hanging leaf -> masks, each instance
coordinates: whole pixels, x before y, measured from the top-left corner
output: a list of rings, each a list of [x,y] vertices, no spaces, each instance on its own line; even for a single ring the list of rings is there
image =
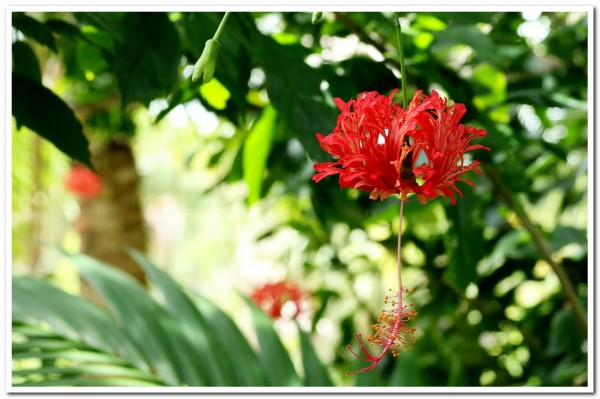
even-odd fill
[[[126,13],[123,19],[121,30],[123,40],[117,42],[115,50],[115,71],[122,96],[122,105],[125,106],[130,103],[138,101],[147,104],[152,100],[169,94],[178,80],[178,70],[181,54],[181,47],[178,34],[166,13],[142,12]]]
[[[84,136],[82,126],[75,116],[72,110],[54,93],[40,84],[18,73],[12,73],[12,113],[15,117],[19,126],[23,125],[47,139],[68,156],[92,168],[87,138]]]
[[[262,367],[267,371],[267,381],[270,386],[301,386],[301,381],[295,370],[288,353],[279,338],[273,327],[270,319],[253,303],[249,300],[246,301],[251,309],[252,317],[260,349],[259,356],[259,360]]]
[[[52,51],[57,52],[55,39],[50,29],[46,25],[23,13],[14,13],[12,16],[12,23],[13,27],[21,32],[26,36],[51,49]]]
[[[24,76],[37,83],[41,83],[41,75],[39,63],[32,49],[27,43],[18,41],[18,42],[13,43],[12,47],[13,67],[13,72],[17,73]]]

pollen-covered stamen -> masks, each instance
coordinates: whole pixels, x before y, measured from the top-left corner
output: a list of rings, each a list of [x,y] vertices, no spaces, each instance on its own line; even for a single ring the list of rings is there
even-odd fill
[[[415,342],[414,333],[416,329],[407,325],[406,323],[412,321],[418,313],[412,309],[413,303],[408,304],[404,301],[403,294],[411,292],[409,289],[403,287],[400,292],[396,292],[390,289],[395,295],[385,297],[384,303],[392,308],[384,308],[381,313],[378,319],[378,324],[373,325],[375,334],[366,338],[371,343],[390,349],[394,357],[398,357],[401,350],[409,351]]]
[[[363,355],[359,354],[352,349],[350,345],[346,346],[352,354],[363,361],[372,363],[369,366],[353,372],[347,372],[346,375],[369,371],[375,368],[389,350],[394,357],[398,357],[401,351],[410,351],[415,342],[414,333],[417,329],[406,324],[414,319],[418,313],[412,309],[413,303],[407,304],[402,295],[413,292],[407,288],[401,287],[401,291],[397,292],[390,289],[391,295],[386,296],[384,300],[385,307],[378,318],[377,323],[372,326],[375,332],[374,335],[366,337],[371,346],[376,345],[383,347],[382,352],[377,356],[370,354],[365,345],[361,334],[355,334],[359,342],[359,346]]]

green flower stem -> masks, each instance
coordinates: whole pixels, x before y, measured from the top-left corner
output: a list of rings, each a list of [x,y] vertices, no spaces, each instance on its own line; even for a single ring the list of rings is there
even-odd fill
[[[539,227],[532,222],[527,213],[520,204],[514,197],[498,173],[492,168],[488,166],[484,166],[485,173],[490,179],[506,203],[518,216],[526,230],[530,233],[532,240],[542,257],[552,268],[558,277],[561,283],[564,295],[570,304],[575,319],[584,335],[587,334],[588,328],[587,316],[571,280],[562,264],[554,259],[552,255],[552,250]]]
[[[394,12],[397,37],[399,50],[399,55],[401,74],[402,97],[403,101],[403,108],[407,108],[408,99],[407,94],[406,73],[405,69],[404,56],[401,27],[399,20],[399,16],[397,12]]]
[[[231,12],[226,12],[221,21],[218,28],[213,37],[213,40],[217,40],[219,37],[228,19]]]

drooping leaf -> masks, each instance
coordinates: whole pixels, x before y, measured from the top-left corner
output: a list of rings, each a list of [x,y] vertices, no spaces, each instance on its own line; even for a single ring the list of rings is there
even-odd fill
[[[46,46],[56,53],[57,49],[55,39],[50,29],[46,25],[31,17],[23,13],[14,13],[12,16],[12,23],[13,27],[21,32],[26,36]]]
[[[271,148],[277,117],[277,113],[272,106],[268,106],[263,111],[259,118],[255,121],[244,143],[243,156],[243,171],[244,179],[249,188],[248,203],[251,205],[260,199],[262,195],[261,190],[267,161]]]
[[[121,356],[142,370],[148,372],[149,368],[140,349],[130,341],[125,333],[119,328],[106,328],[115,324],[107,312],[85,299],[68,294],[48,283],[30,277],[14,276],[12,282],[12,305],[13,319],[33,323],[43,322],[48,324],[54,331],[75,341],[83,341],[91,347],[110,353]]]
[[[229,357],[234,366],[232,368],[232,373],[236,376],[236,380],[240,386],[263,386],[267,385],[267,380],[265,371],[261,367],[257,355],[251,347],[247,340],[231,318],[214,304],[205,298],[197,297],[196,303],[202,315],[210,324],[222,348],[226,348],[223,353]]]
[[[333,384],[331,380],[327,369],[320,360],[317,355],[313,346],[310,341],[310,336],[297,325],[300,341],[300,345],[304,370],[304,386],[332,386]]]
[[[261,366],[266,372],[267,382],[269,386],[302,386],[300,378],[297,374],[288,353],[274,329],[270,319],[253,303],[247,299],[248,306],[250,307],[256,333],[260,349],[258,356]]]
[[[83,134],[82,126],[75,116],[72,110],[54,93],[40,84],[16,73],[12,73],[12,113],[15,117],[19,126],[25,126],[48,140],[69,157],[75,159],[92,168],[87,138]]]
[[[165,308],[178,324],[186,335],[199,358],[203,356],[211,361],[198,363],[197,367],[204,369],[204,373],[210,377],[211,385],[246,385],[243,376],[238,373],[231,373],[232,369],[237,369],[236,364],[230,357],[221,354],[232,354],[222,347],[217,337],[218,333],[210,326],[191,300],[182,290],[166,273],[159,269],[146,257],[140,252],[130,248],[128,252],[144,270],[154,285],[159,288],[165,301]],[[238,380],[233,377],[243,377]]]
[[[12,44],[13,67],[13,72],[24,76],[37,83],[41,83],[41,75],[39,63],[32,49],[27,43],[19,41]]]
[[[166,13],[150,12],[131,12],[124,15],[121,31],[123,40],[117,42],[115,50],[115,71],[122,96],[122,106],[138,101],[147,104],[155,98],[168,95],[171,91],[178,79],[178,70],[181,54],[181,47],[179,37],[173,24],[169,19]]]
[[[158,375],[170,385],[203,385],[207,383],[207,378],[204,374],[204,369],[198,365],[200,361],[195,355],[191,346],[177,325],[176,321],[169,317],[165,310],[152,300],[140,284],[131,277],[118,269],[103,264],[94,259],[84,255],[71,255],[70,259],[82,276],[105,301],[113,317],[123,326],[131,341],[137,345]]]

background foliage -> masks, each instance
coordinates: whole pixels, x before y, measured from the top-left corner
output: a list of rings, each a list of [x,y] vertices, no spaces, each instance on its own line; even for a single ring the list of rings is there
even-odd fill
[[[13,385],[214,385],[587,386],[587,331],[573,304],[573,294],[584,309],[588,299],[588,198],[587,167],[588,27],[586,13],[446,12],[401,13],[409,91],[435,89],[468,108],[464,123],[487,129],[489,135],[480,142],[493,150],[474,154],[485,163],[483,176],[473,176],[477,189],[466,188],[456,207],[438,199],[423,206],[413,200],[406,205],[403,255],[406,285],[415,289],[417,340],[414,351],[384,362],[374,372],[346,378],[343,373],[360,367],[345,349],[356,331],[367,332],[394,277],[398,203],[390,199],[379,203],[354,190],[340,190],[334,177],[314,185],[312,163],[329,160],[313,134],[331,132],[337,117],[333,96],[347,100],[368,89],[386,93],[398,87],[396,34],[391,13],[326,13],[320,24],[312,25],[310,12],[233,12],[221,37],[222,46],[214,78],[210,83],[191,82],[192,67],[222,18],[222,13],[13,13],[13,206]],[[62,183],[70,162],[58,149],[77,161],[96,167],[106,182],[117,164],[100,169],[94,158],[94,145],[117,141],[131,146],[139,183],[139,197],[150,236],[147,257],[130,249],[149,282],[139,282],[84,255],[66,255],[41,240],[78,253],[86,232],[80,218],[89,206],[66,192]],[[294,281],[308,292],[307,306],[295,322],[283,319],[273,322],[243,298],[265,282]],[[81,297],[78,274],[99,293],[101,306]],[[122,213],[109,218],[86,218],[85,224],[124,220]],[[101,200],[118,201],[106,193]],[[567,298],[569,281],[574,290]]]

